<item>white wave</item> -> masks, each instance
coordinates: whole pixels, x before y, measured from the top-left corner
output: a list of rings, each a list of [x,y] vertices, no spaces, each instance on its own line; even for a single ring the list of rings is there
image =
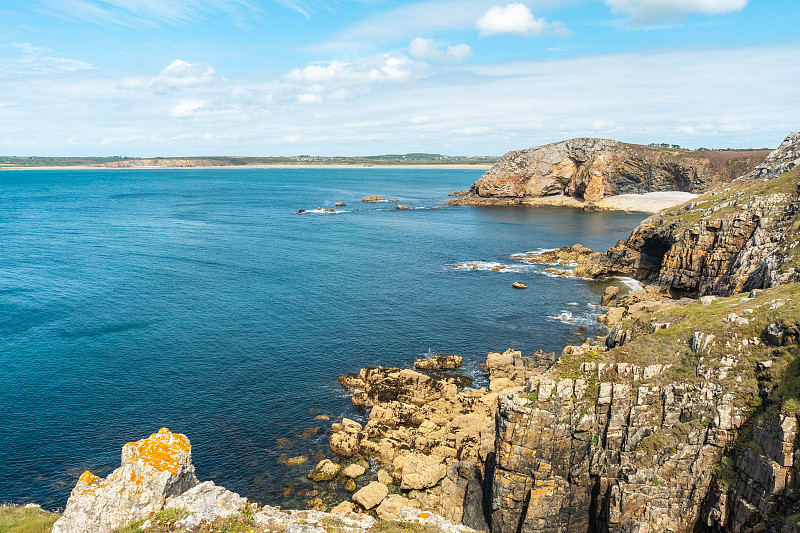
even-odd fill
[[[576,302],[570,302],[565,305],[573,306],[577,306],[580,305]]]
[[[298,212],[298,214],[338,214],[348,212],[344,210],[326,210],[322,208],[318,208],[311,210],[305,210],[302,212]]]
[[[556,250],[556,248],[538,248],[532,251],[524,252],[513,254],[510,256],[514,259],[518,259],[523,258],[528,255],[535,254],[540,254],[551,251]]]
[[[549,315],[545,317],[548,319],[558,321],[569,324],[589,326],[596,325],[597,323],[597,315],[594,313],[574,313],[568,310],[563,310],[557,315]]]
[[[626,277],[616,277],[615,279],[620,280],[622,284],[628,287],[632,290],[639,290],[643,288],[643,285],[638,281],[632,278]]]
[[[528,272],[532,270],[521,264],[506,264],[497,262],[477,261],[467,261],[469,262],[460,263],[453,265],[450,268],[454,270],[465,271],[493,271],[494,268],[496,272],[508,272],[513,273]]]

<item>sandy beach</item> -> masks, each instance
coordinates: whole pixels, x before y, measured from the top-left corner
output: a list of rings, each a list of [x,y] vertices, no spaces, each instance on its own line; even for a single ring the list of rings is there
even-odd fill
[[[655,213],[661,210],[679,205],[699,196],[692,193],[676,191],[668,191],[666,192],[654,192],[642,194],[625,194],[608,197],[599,202],[599,206],[622,210]]]

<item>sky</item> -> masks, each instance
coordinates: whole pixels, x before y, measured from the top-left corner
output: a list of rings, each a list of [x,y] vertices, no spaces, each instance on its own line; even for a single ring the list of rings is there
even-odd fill
[[[452,155],[494,155],[575,137],[601,137],[642,144],[665,142],[691,148],[776,147],[789,132],[800,130],[800,2],[793,0],[319,0],[0,0],[0,155],[112,156],[287,155],[368,155],[425,152]]]

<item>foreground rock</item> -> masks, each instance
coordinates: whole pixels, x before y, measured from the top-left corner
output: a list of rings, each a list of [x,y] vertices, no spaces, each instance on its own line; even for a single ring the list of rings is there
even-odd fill
[[[137,530],[176,533],[190,531],[247,531],[253,533],[273,533],[278,530],[293,533],[330,533],[332,526],[339,533],[374,533],[376,526],[405,529],[428,525],[444,533],[475,533],[470,528],[452,522],[440,516],[411,507],[409,500],[397,495],[388,497],[388,489],[384,483],[373,482],[353,496],[362,509],[372,509],[379,506],[378,513],[381,518],[413,523],[417,526],[378,524],[374,517],[356,513],[357,508],[351,502],[343,502],[334,509],[337,514],[308,510],[283,510],[269,506],[260,506],[210,481],[199,483],[194,475],[189,439],[163,428],[149,438],[123,446],[122,465],[104,480],[85,472],[72,492],[63,515],[53,526],[54,533],[110,533],[135,521],[141,522]],[[174,508],[180,518],[166,518],[157,511]]]
[[[105,479],[98,477],[88,471],[83,474],[69,497],[63,516],[54,524],[53,533],[83,533],[109,531],[146,516],[163,508],[168,498],[180,495],[198,484],[191,461],[190,442],[184,435],[172,433],[165,427],[148,438],[125,445],[122,449],[122,465]]]
[[[734,152],[703,152],[628,144],[604,139],[578,138],[529,149],[510,152],[501,157],[471,188],[468,195],[448,201],[454,205],[521,204],[541,198],[562,195],[568,198],[578,198],[590,203],[601,201],[604,197],[626,193],[643,193],[659,191],[681,191],[701,193],[718,183],[731,180],[750,171],[767,156],[768,151]]]

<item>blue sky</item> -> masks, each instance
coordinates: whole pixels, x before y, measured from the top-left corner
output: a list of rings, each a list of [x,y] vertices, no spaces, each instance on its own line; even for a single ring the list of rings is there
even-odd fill
[[[39,0],[0,2],[0,155],[365,155],[424,151],[458,155],[490,155],[578,136],[606,137],[635,143],[666,142],[691,147],[776,147],[789,131],[800,130],[800,2],[793,0],[433,0],[410,2],[394,0]]]

